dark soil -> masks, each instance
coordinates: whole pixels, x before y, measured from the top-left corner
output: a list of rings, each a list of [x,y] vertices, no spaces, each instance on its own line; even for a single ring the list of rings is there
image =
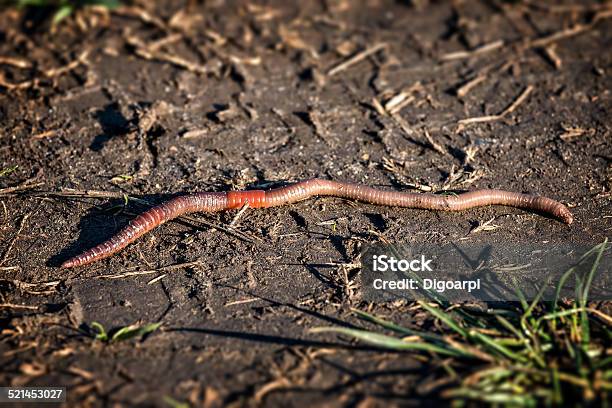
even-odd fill
[[[612,229],[612,152],[611,123],[612,21],[598,2],[571,6],[537,6],[535,2],[412,2],[372,0],[366,1],[281,2],[146,2],[113,11],[85,8],[52,29],[48,9],[0,12],[0,56],[14,59],[0,64],[0,170],[8,169],[0,179],[0,385],[66,385],[69,405],[136,404],[165,406],[165,396],[197,405],[241,404],[300,405],[362,405],[439,403],[446,383],[440,360],[411,354],[385,353],[351,344],[340,338],[309,333],[310,327],[360,323],[349,312],[355,306],[409,326],[431,326],[433,322],[409,302],[368,305],[361,300],[355,264],[364,245],[373,242],[447,242],[462,239],[477,243],[599,243]],[[494,188],[547,195],[571,206],[576,222],[570,227],[541,215],[498,206],[450,214],[380,207],[327,198],[315,199],[285,207],[247,211],[234,223],[233,234],[189,220],[169,223],[107,260],[83,268],[61,270],[59,263],[107,239],[145,206],[118,198],[98,198],[100,192],[114,192],[158,202],[177,193],[272,187],[311,177],[347,180],[398,190],[416,186],[455,190]],[[135,323],[163,322],[162,329],[141,338],[106,345],[82,333],[95,320],[111,330]],[[527,97],[497,121],[460,125],[461,119],[499,114],[526,92]],[[227,227],[236,213],[196,216],[221,227]],[[411,103],[391,115],[389,101],[403,90]],[[385,44],[344,69],[333,68],[377,44]],[[105,277],[139,270],[152,273],[111,279]],[[497,228],[469,233],[492,219]],[[466,92],[462,86],[478,77],[483,79]],[[482,47],[500,40],[499,47],[484,53]]]

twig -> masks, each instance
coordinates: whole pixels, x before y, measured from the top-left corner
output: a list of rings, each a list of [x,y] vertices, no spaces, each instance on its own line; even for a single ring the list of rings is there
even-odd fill
[[[182,68],[188,71],[203,74],[209,73],[209,70],[205,67],[201,65],[187,60],[179,56],[160,51],[151,51],[147,49],[141,48],[136,48],[136,54],[141,57],[148,60],[157,60],[163,62],[167,62],[179,68]]]
[[[281,41],[289,47],[292,48],[308,52],[312,57],[314,59],[319,59],[320,57],[318,53],[315,48],[303,39],[302,39],[297,31],[293,31],[289,29],[286,25],[281,24],[278,30],[279,37],[281,38]]]
[[[270,393],[276,390],[287,388],[291,387],[293,385],[289,379],[284,377],[280,377],[268,383],[263,386],[256,392],[253,397],[255,401],[258,405],[263,401],[265,396]]]
[[[0,196],[4,196],[9,195],[26,190],[27,190],[41,186],[45,184],[46,183],[42,182],[31,184],[27,184],[28,182],[27,180],[26,182],[18,186],[10,187],[2,189],[0,189]]]
[[[231,227],[225,227],[219,224],[213,223],[209,221],[202,219],[196,218],[189,216],[182,216],[177,219],[187,221],[193,224],[201,224],[211,228],[219,230],[225,232],[225,233],[241,240],[252,244],[256,241],[262,241],[261,237],[254,236],[235,229]]]
[[[177,67],[193,72],[201,74],[208,74],[209,70],[204,66],[194,62],[190,61],[179,56],[158,50],[159,47],[154,44],[152,46],[144,44],[139,38],[129,35],[125,38],[127,43],[134,47],[136,55],[147,60],[155,60],[169,63]]]
[[[382,49],[387,47],[387,43],[379,43],[358,53],[352,57],[330,69],[327,73],[329,77],[333,76],[355,64],[363,60],[372,54],[377,52]]]
[[[550,5],[540,1],[530,0],[525,0],[524,3],[529,7],[551,13],[566,13],[589,12],[605,10],[610,10],[612,7],[610,3],[584,5],[575,4],[561,5]]]
[[[467,82],[459,88],[457,89],[456,93],[460,98],[464,97],[477,85],[484,81],[487,77],[487,73],[482,73]]]
[[[262,299],[260,298],[247,298],[249,299],[237,300],[229,302],[224,305],[226,307],[243,304],[250,303],[260,300]]]
[[[181,40],[183,38],[182,34],[176,33],[174,33],[155,41],[148,44],[147,49],[151,51],[156,51],[160,48],[167,45],[172,44],[176,42]]]
[[[465,97],[473,88],[488,78],[492,71],[503,71],[510,67],[515,61],[508,61],[500,65],[496,64],[490,65],[482,69],[471,79],[459,87],[456,91],[456,95],[461,98]]]
[[[54,289],[62,282],[60,281],[54,281],[34,283],[26,282],[14,279],[0,279],[0,282],[7,282],[13,285],[20,290],[27,293],[35,295],[47,295],[55,292],[52,290],[33,290],[35,289],[46,288],[50,287]],[[19,269],[21,268],[17,267],[8,267],[6,268],[0,268],[0,270]]]
[[[48,78],[53,78],[64,74],[73,70],[81,64],[86,64],[87,57],[90,51],[91,50],[85,50],[74,60],[63,66],[55,68],[46,69],[41,71],[44,76]],[[0,72],[0,86],[10,89],[22,89],[31,87],[39,83],[40,79],[36,78],[18,83],[11,83],[6,80],[4,73]]]
[[[54,137],[58,135],[58,130],[54,129],[49,130],[39,133],[32,136],[30,137],[33,139],[41,139]]]
[[[393,97],[385,104],[384,109],[391,114],[397,113],[401,111],[405,107],[414,101],[415,99],[414,95],[409,95],[406,91],[402,91]]]
[[[4,87],[8,89],[22,89],[31,87],[34,83],[34,81],[30,80],[22,81],[24,82],[15,83],[11,83],[7,81],[3,72],[0,72],[0,86]]]
[[[94,190],[83,190],[65,189],[61,191],[42,191],[34,192],[29,195],[34,196],[40,196],[45,197],[49,196],[64,197],[79,197],[102,198],[128,198],[134,201],[143,203],[150,204],[147,200],[139,199],[138,198],[129,196],[126,194],[118,192],[114,192]]]
[[[595,129],[592,128],[588,129],[584,129],[580,127],[573,127],[567,126],[562,124],[561,126],[564,132],[558,137],[564,141],[568,141],[573,139],[579,137],[586,135],[591,135],[595,134]]]
[[[606,18],[610,16],[606,16],[602,13],[598,18],[596,14],[596,16],[591,23],[583,25],[584,24],[577,24],[576,26],[562,30],[556,32],[547,36],[534,40],[527,42],[527,48],[541,48],[546,46],[554,42],[577,35],[586,31],[594,27],[597,22],[603,18]]]
[[[529,84],[510,106],[506,109],[500,114],[502,117],[506,116],[516,110],[526,99],[533,90],[534,86]]]
[[[573,27],[559,31],[539,39],[528,42],[528,46],[534,48],[539,48],[547,46],[554,42],[580,34],[585,32],[595,27],[596,24],[601,21],[612,17],[612,8],[607,8],[602,11],[600,11],[595,14],[590,23],[586,24],[578,24]]]
[[[500,113],[496,115],[490,115],[463,119],[458,121],[459,129],[462,129],[466,125],[477,123],[490,122],[500,120],[504,118],[511,113],[517,109],[527,98],[534,88],[533,85],[528,85],[521,93],[505,110]]]
[[[0,303],[0,308],[19,309],[38,310],[39,308],[38,306],[24,305],[14,304],[6,303],[2,303],[1,305]]]
[[[23,59],[14,57],[4,56],[0,56],[0,64],[4,64],[13,66],[18,68],[27,69],[32,67],[32,63],[30,61]]]
[[[572,27],[558,31],[546,36],[540,38],[527,40],[525,43],[523,40],[508,43],[503,40],[497,40],[479,47],[470,51],[462,51],[454,52],[443,55],[440,59],[442,61],[447,61],[470,58],[471,57],[484,54],[502,48],[509,48],[507,46],[518,45],[517,49],[523,51],[533,48],[544,48],[549,45],[560,40],[568,38],[585,32],[591,29],[600,21],[612,17],[612,9],[606,7],[595,14],[590,23],[586,24],[578,24]]]
[[[396,112],[391,114],[391,116],[405,133],[407,136],[412,137],[415,132],[404,119],[399,113]],[[428,142],[429,147],[430,147],[435,151],[444,155],[448,154],[441,145],[434,141],[432,137],[429,134],[427,130],[425,130],[424,135]]]
[[[493,42],[486,44],[469,51],[464,51],[452,52],[444,55],[439,59],[442,61],[448,61],[462,59],[470,58],[470,57],[490,52],[498,49],[504,46],[506,43],[502,40],[498,40]]]
[[[448,153],[441,145],[434,141],[434,140],[431,136],[427,130],[426,131],[425,129],[424,134],[431,147],[437,152],[443,155],[448,155]]]
[[[52,78],[64,74],[74,69],[80,65],[86,62],[90,50],[85,50],[76,59],[65,65],[61,67],[48,69],[41,72],[47,77]]]
[[[145,10],[139,7],[120,7],[111,11],[115,14],[127,17],[130,17],[139,19],[145,23],[152,25],[164,31],[168,30],[166,23],[162,20],[157,17],[152,15]]]
[[[406,185],[406,187],[414,189],[425,192],[429,192],[433,191],[433,188],[430,186],[418,183],[414,183],[408,182],[404,184]]]
[[[167,274],[163,274],[159,276],[154,278],[147,282],[147,285],[151,285],[159,281],[165,277],[167,276]]]
[[[240,210],[238,212],[234,217],[232,221],[229,223],[229,227],[234,227],[243,214],[245,213],[250,206],[248,200],[242,205],[242,206]]]
[[[375,97],[373,97],[372,100],[372,106],[377,113],[382,116],[387,116],[387,113],[379,100]]]
[[[203,265],[203,261],[199,258],[198,260],[184,263],[170,265],[168,266],[154,269],[141,271],[133,271],[127,272],[111,275],[103,275],[95,277],[98,279],[121,279],[126,277],[146,275],[158,273],[162,271],[167,271],[179,269],[198,265]]]
[[[612,325],[612,317],[606,314],[599,310],[592,308],[586,308],[586,311],[588,311],[596,315],[606,322],[608,325]]]
[[[414,135],[414,131],[399,113],[395,113],[391,115],[392,117],[400,127],[406,134],[408,136],[412,136]]]
[[[491,223],[495,220],[495,216],[489,220],[484,222],[479,222],[478,225],[468,232],[468,235],[475,234],[482,231],[492,231],[500,227],[499,225],[493,224]]]
[[[545,55],[550,61],[557,70],[561,68],[562,66],[562,60],[561,58],[556,51],[556,44],[551,44],[543,49],[543,51]]]
[[[3,255],[2,259],[0,261],[0,265],[4,264],[8,258],[9,255],[19,235],[25,226],[25,224],[29,217],[31,216],[32,212],[30,212],[23,216],[23,217],[19,225],[18,229]]]

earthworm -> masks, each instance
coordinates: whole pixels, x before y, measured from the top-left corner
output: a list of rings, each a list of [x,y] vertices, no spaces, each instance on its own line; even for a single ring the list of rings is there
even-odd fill
[[[468,192],[457,195],[440,195],[379,190],[363,185],[319,179],[311,179],[268,191],[258,190],[196,193],[177,197],[150,209],[137,217],[113,237],[89,250],[68,260],[62,264],[63,269],[91,263],[113,255],[152,229],[172,219],[191,212],[214,212],[240,208],[248,202],[250,208],[264,208],[293,203],[315,196],[332,196],[356,200],[372,204],[442,211],[459,211],[489,205],[505,205],[538,212],[555,217],[570,225],[573,220],[572,214],[565,205],[546,197],[499,190],[481,190]]]

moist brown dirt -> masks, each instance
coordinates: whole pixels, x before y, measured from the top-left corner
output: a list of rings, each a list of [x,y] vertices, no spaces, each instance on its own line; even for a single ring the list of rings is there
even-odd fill
[[[360,300],[356,263],[362,246],[372,242],[445,242],[462,239],[476,243],[599,243],[612,228],[610,197],[612,149],[610,122],[612,21],[597,2],[563,8],[519,2],[409,2],[362,1],[288,2],[141,2],[113,11],[83,9],[52,29],[47,9],[22,12],[11,8],[0,12],[0,56],[20,59],[0,65],[0,170],[18,167],[0,178],[0,385],[67,385],[69,405],[165,405],[165,396],[196,405],[238,404],[295,406],[327,402],[334,405],[442,403],[440,391],[449,385],[439,360],[412,354],[384,353],[331,336],[308,333],[309,327],[362,324],[349,313],[354,306],[409,326],[434,327],[412,303],[367,304]],[[271,187],[310,177],[338,179],[398,190],[416,185],[455,190],[494,188],[545,195],[570,205],[576,221],[571,227],[539,215],[502,207],[481,208],[461,213],[442,213],[379,207],[324,197],[280,208],[246,211],[234,224],[234,235],[190,221],[168,223],[111,258],[81,269],[60,270],[60,262],[108,238],[145,207],[131,200],[96,198],[96,192],[114,192],[158,202],[176,193]],[[134,323],[163,322],[163,328],[143,338],[105,345],[82,333],[95,320],[110,330]],[[527,98],[496,121],[460,125],[460,119],[500,114],[530,88]],[[216,225],[227,226],[235,216],[235,212],[200,216]],[[378,44],[386,44],[362,59],[335,72],[331,69]],[[402,91],[411,102],[393,114],[391,99]],[[105,280],[107,276],[143,270],[152,273]],[[498,228],[469,233],[490,219]],[[461,87],[479,76],[483,79],[464,95]],[[504,44],[485,53],[480,47],[500,40]],[[583,27],[572,36],[568,30]]]

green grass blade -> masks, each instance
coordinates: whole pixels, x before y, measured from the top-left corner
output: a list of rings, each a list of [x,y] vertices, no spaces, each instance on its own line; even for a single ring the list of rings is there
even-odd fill
[[[357,309],[351,309],[351,311],[363,319],[371,322],[381,326],[382,327],[404,335],[413,335],[418,336],[424,339],[437,342],[444,342],[444,338],[435,334],[425,333],[407,328],[388,321]]]
[[[560,381],[559,378],[559,373],[557,368],[556,367],[552,367],[551,377],[553,388],[552,386],[553,396],[553,401],[551,401],[555,404],[560,404],[564,401],[563,400]]]
[[[587,276],[581,296],[579,300],[579,304],[583,309],[580,315],[581,322],[583,349],[587,346],[590,341],[590,329],[589,320],[586,309],[590,287],[591,287],[593,278],[598,268],[607,246],[608,239],[607,237],[601,245],[600,243],[600,248],[597,252],[595,260]],[[585,354],[588,354],[585,349]]]
[[[493,338],[482,333],[472,330],[469,334],[471,338],[472,338],[478,341],[483,345],[488,348],[511,359],[524,363],[528,360],[524,357],[515,353],[506,347],[500,344]]]
[[[592,254],[599,250],[602,245],[605,246],[609,240],[606,238],[603,243],[596,245],[583,254],[576,263],[575,265],[570,268],[563,274],[559,280],[555,294],[552,304],[552,310],[550,311],[555,311],[557,306],[561,291],[570,275],[576,272],[577,266],[581,264],[587,260]]]
[[[527,310],[529,306],[525,296],[521,289],[519,287],[515,281],[515,291],[519,300],[520,303],[523,310],[524,311],[526,311]]]
[[[519,395],[510,393],[494,392],[484,392],[481,390],[476,390],[468,388],[458,388],[445,393],[445,396],[456,398],[465,398],[488,403],[491,404],[504,404],[507,406],[536,406],[536,399],[530,395]]]
[[[86,0],[82,2],[87,5],[95,5],[104,7],[108,9],[114,9],[120,6],[121,2],[118,0]]]
[[[559,299],[562,288],[564,287],[567,280],[571,274],[575,273],[576,269],[575,265],[574,267],[569,268],[566,272],[563,273],[559,280],[559,282],[556,288],[555,295],[554,295],[551,307],[551,312],[553,312],[557,310],[558,301]]]
[[[454,321],[452,317],[448,314],[439,309],[433,307],[426,303],[422,301],[418,301],[418,304],[429,312],[436,317],[442,321],[448,326],[463,337],[466,338],[468,337],[468,333],[459,325],[459,323]]]
[[[505,328],[513,334],[518,338],[522,340],[526,340],[522,332],[517,328],[508,320],[502,316],[500,315],[495,315],[496,320]]]
[[[594,368],[596,369],[600,369],[605,367],[609,365],[611,369],[612,367],[612,356],[610,356],[595,364]],[[612,378],[612,370],[609,370],[604,373],[604,375],[609,375],[609,378]]]
[[[549,313],[539,318],[538,321],[547,320],[558,319],[556,318],[572,315],[578,313],[580,313],[586,309],[582,307],[578,307],[580,308],[576,308],[568,309],[564,310],[553,313]]]
[[[473,357],[472,355],[449,347],[443,347],[432,344],[420,342],[409,342],[390,336],[364,330],[346,328],[328,327],[317,327],[310,330],[313,333],[333,333],[346,335],[354,338],[371,345],[393,350],[413,350],[426,351],[442,355],[457,357]]]
[[[142,326],[132,325],[124,327],[120,329],[112,336],[111,341],[121,341],[136,337],[140,337],[152,332],[158,329],[161,325],[161,323],[152,323]]]
[[[496,315],[496,319],[500,322],[502,326],[512,333],[521,341],[521,345],[525,347],[541,368],[546,368],[546,363],[542,354],[538,351],[533,348],[531,344],[521,331],[516,327],[509,321],[502,316]],[[536,328],[537,331],[537,325]]]
[[[14,172],[18,167],[17,165],[13,165],[15,166],[10,166],[0,170],[0,177],[3,177],[8,175]]]
[[[108,341],[108,334],[106,331],[104,327],[101,323],[95,321],[91,323],[91,328],[96,329],[97,333],[95,337],[96,340],[104,341]]]
[[[599,245],[601,247],[597,251],[596,258],[588,275],[587,274],[587,278],[582,295],[582,299],[584,302],[583,306],[585,306],[587,301],[590,288],[592,284],[592,281],[596,271],[598,268],[604,253],[607,248],[608,238],[606,237],[604,241]]]
[[[66,5],[61,6],[55,13],[52,20],[52,25],[56,25],[69,16],[74,11],[74,7],[70,4],[66,4]]]
[[[530,318],[533,311],[540,301],[548,285],[544,284],[543,284],[536,295],[532,302],[525,311],[521,319],[525,319]]]
[[[164,396],[164,401],[169,407],[174,408],[190,408],[189,404],[185,402],[180,402],[169,396]]]
[[[38,6],[39,7],[49,6],[51,1],[47,0],[17,0],[17,3],[18,7]]]

